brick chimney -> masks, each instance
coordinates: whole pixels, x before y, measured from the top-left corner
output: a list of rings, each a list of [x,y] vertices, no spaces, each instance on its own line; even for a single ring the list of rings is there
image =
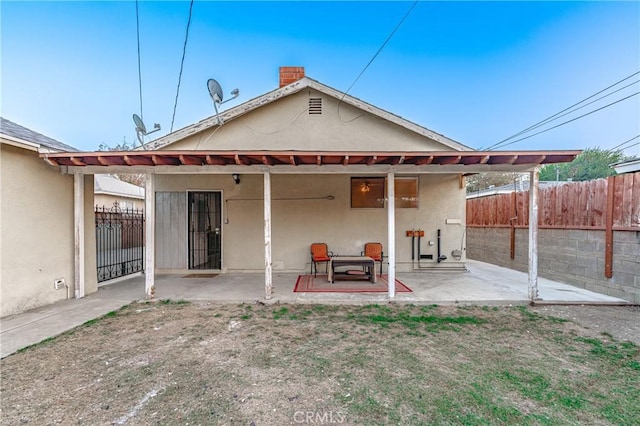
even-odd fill
[[[296,67],[287,66],[279,68],[279,86],[280,88],[284,86],[288,85],[305,77],[304,67]]]

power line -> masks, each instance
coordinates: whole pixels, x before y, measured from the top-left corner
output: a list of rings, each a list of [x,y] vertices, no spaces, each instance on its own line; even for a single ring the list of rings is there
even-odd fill
[[[636,92],[626,97],[613,102],[604,106],[591,111],[587,113],[564,122],[557,125],[535,133],[531,135],[521,138],[515,140],[505,144],[502,147],[514,144],[515,143],[532,137],[546,132],[579,119],[596,112],[609,107],[632,97],[636,95],[640,94],[640,92]]]
[[[590,99],[630,78],[640,74],[640,70],[597,92],[562,110],[523,130],[500,141],[486,148],[486,150],[490,150],[496,148],[502,144],[502,143],[521,135],[550,121],[559,115]],[[507,144],[503,146],[510,145]]]
[[[614,147],[609,149],[609,151],[613,151],[634,140],[638,138],[640,138],[640,135],[637,135],[618,145]],[[631,145],[631,147],[636,145],[638,144],[633,144],[635,145]],[[627,149],[630,147],[627,147],[623,149]]]
[[[597,98],[591,101],[572,110],[566,112],[562,114],[558,115],[551,119],[539,124],[531,126],[528,130],[530,131],[557,120],[560,118],[573,113],[579,110],[599,101],[631,86],[640,82],[640,79],[607,94]],[[523,131],[518,134],[527,133]]]
[[[194,0],[191,0],[190,4],[188,20],[186,28],[186,33],[183,48],[182,56],[179,75],[174,105],[170,133],[173,131],[175,117],[180,88],[184,62],[186,53],[186,49],[188,40],[190,24],[192,15],[192,11]]]
[[[418,0],[416,0],[405,14],[380,47],[367,64],[344,93],[340,100],[340,104],[338,106],[338,118],[339,114],[340,105],[347,94],[377,57],[381,52],[394,35],[404,22],[418,3]],[[358,117],[347,121],[352,121],[359,117]]]
[[[142,89],[141,66],[140,40],[139,21],[139,17],[138,0],[136,0],[135,4],[136,8],[136,22],[137,44],[137,52],[138,66],[139,88],[140,114],[141,119],[145,118],[143,117],[143,100]]]

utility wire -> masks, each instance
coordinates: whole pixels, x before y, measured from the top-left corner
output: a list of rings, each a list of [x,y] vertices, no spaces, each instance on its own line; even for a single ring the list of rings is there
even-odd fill
[[[631,86],[640,82],[640,80],[637,80],[614,91],[597,98],[587,103],[569,111],[563,113],[559,115],[557,115],[553,118],[541,123],[532,126],[527,130],[530,131],[545,125],[557,120],[560,118],[573,113],[579,110],[599,101],[614,94]],[[519,135],[526,132],[523,131],[516,135]],[[511,137],[515,137],[515,135]]]
[[[591,111],[587,113],[564,122],[557,125],[535,133],[531,135],[523,137],[502,145],[502,147],[514,144],[515,143],[532,137],[546,132],[579,119],[598,111],[609,107],[620,102],[630,98],[636,95],[640,94],[640,92],[636,92],[626,97],[613,102],[604,106]]]
[[[613,151],[634,140],[638,138],[640,138],[640,135],[637,135],[618,145],[614,147],[609,149],[608,151]],[[630,146],[633,146],[638,145],[636,144],[632,145]],[[623,149],[627,149],[630,147],[627,147]]]
[[[136,22],[137,44],[137,52],[138,66],[139,88],[140,114],[140,118],[143,119],[143,100],[142,89],[141,66],[140,40],[139,17],[138,0],[136,0],[135,4],[136,8]]]
[[[180,88],[181,80],[186,52],[186,49],[188,40],[190,24],[191,23],[192,11],[194,0],[191,0],[190,4],[188,20],[186,28],[186,33],[183,48],[182,56],[179,75],[174,105],[170,133],[173,131],[174,124],[176,111]]]
[[[343,94],[340,100],[340,104],[338,106],[338,118],[340,105],[347,94],[357,82],[381,52],[394,35],[404,22],[418,3],[418,0],[416,0],[405,14],[380,47],[367,64],[362,70],[345,92]],[[352,121],[359,117],[358,117],[347,121]]]
[[[630,78],[640,74],[640,70],[597,92],[568,107],[525,129],[498,142],[486,148],[486,150],[491,150],[499,147],[502,143],[521,135],[552,120],[559,115],[590,99]],[[507,144],[503,146],[510,145]]]

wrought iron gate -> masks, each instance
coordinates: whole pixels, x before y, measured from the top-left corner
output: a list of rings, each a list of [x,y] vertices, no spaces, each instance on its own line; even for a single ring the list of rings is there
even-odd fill
[[[117,201],[112,208],[101,207],[95,206],[97,270],[98,283],[108,280],[135,273],[144,271],[144,210],[132,209],[120,209]]]

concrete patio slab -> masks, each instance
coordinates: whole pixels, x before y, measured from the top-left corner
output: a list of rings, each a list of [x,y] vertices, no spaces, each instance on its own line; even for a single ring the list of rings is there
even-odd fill
[[[270,301],[264,300],[264,274],[251,274],[223,274],[213,277],[198,277],[186,278],[182,275],[155,275],[156,300],[208,301],[214,303],[254,303],[258,301],[267,303],[356,304],[388,303],[387,293],[293,293],[298,274],[278,273],[273,276],[275,293]],[[481,262],[467,260],[467,271],[423,271],[397,274],[397,279],[412,289],[413,293],[397,293],[394,300],[398,303],[431,304],[524,305],[528,303],[528,274]],[[20,349],[48,338],[55,336],[134,301],[144,300],[144,276],[140,275],[99,287],[98,291],[82,299],[66,300],[20,314],[6,317],[0,321],[0,357],[4,358]],[[624,300],[541,278],[538,283],[540,300],[547,303],[598,304],[630,304]]]

